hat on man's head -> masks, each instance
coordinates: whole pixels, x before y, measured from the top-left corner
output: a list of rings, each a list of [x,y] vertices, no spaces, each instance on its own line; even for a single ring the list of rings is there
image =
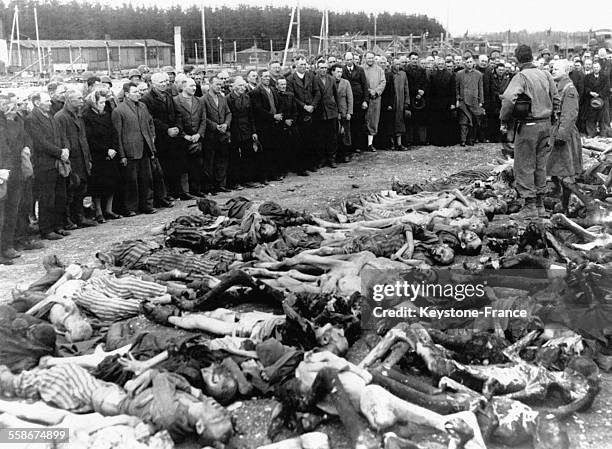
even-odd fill
[[[590,100],[590,107],[596,110],[602,109],[604,105],[604,100],[600,97],[595,97]]]
[[[105,75],[100,77],[100,82],[112,85],[112,81],[110,77]]]
[[[170,66],[164,66],[163,68],[162,66],[161,72],[167,73],[171,73],[176,74],[176,71],[174,67]]]

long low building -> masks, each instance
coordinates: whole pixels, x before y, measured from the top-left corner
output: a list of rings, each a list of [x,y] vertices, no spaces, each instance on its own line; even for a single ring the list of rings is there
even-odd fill
[[[110,70],[116,70],[135,67],[142,64],[146,64],[152,67],[160,67],[173,64],[173,45],[153,39],[140,39],[106,40],[100,40],[40,40],[40,49],[43,56],[43,64],[44,70],[67,70],[72,64],[74,70],[82,70],[86,66],[86,70],[107,70],[110,58]],[[20,41],[19,49],[14,43],[11,53],[11,71],[17,71],[30,67],[30,70],[37,71],[39,67],[38,60],[38,49],[36,40]]]

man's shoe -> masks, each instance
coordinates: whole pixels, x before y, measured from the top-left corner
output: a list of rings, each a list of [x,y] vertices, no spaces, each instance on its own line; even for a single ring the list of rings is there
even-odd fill
[[[3,257],[0,256],[0,265],[13,265],[14,263],[12,259],[10,259]]]
[[[104,214],[105,218],[108,219],[113,220],[122,218],[121,217],[121,216],[116,214],[112,212],[108,212]]]
[[[26,251],[33,250],[42,249],[46,246],[41,242],[39,241],[29,240],[26,240],[16,243],[16,247],[15,249],[19,251]]]
[[[106,220],[102,214],[96,216],[96,221],[100,224],[106,223]]]
[[[465,142],[461,142],[460,145],[461,147],[465,147],[466,145],[466,143]]]
[[[49,232],[51,233],[43,234],[42,233],[41,238],[48,240],[59,240],[63,238],[63,236],[55,232]]]
[[[298,174],[296,175],[303,177],[307,177],[311,175],[306,171],[300,171],[296,173]]]
[[[64,229],[58,229],[54,231],[56,232],[55,233],[60,235],[63,236],[70,236],[72,234],[71,232]]]
[[[468,141],[467,144],[469,146],[473,146],[475,145],[473,141]]]
[[[148,209],[146,209],[142,211],[145,214],[154,214],[158,211],[156,209],[152,208]]]
[[[262,186],[258,184],[253,182],[246,182],[242,185],[247,188],[253,188],[260,187]]]
[[[184,192],[179,195],[179,199],[185,201],[192,200],[196,199],[196,197],[186,192]]]
[[[173,202],[177,200],[178,199],[170,195],[168,195],[163,199],[169,202]]]
[[[337,168],[337,166],[335,162],[332,161],[327,163],[328,167],[333,168]]]
[[[68,231],[74,230],[78,228],[78,225],[74,223],[70,222],[68,224],[64,226],[64,229]]]
[[[80,228],[93,227],[98,226],[96,225],[99,224],[94,221],[87,218],[83,218],[78,224],[79,229]]]
[[[203,198],[207,195],[203,192],[199,191],[194,191],[196,192],[190,192],[191,195],[195,197],[202,198]]]
[[[409,149],[409,148],[403,145],[400,145],[396,147],[396,150],[399,151],[408,151]]]
[[[231,192],[231,190],[225,187],[219,187],[217,190],[218,192],[227,193]]]
[[[169,201],[166,199],[161,199],[156,205],[156,207],[167,208],[172,208],[174,205],[175,204],[170,201]]]
[[[9,259],[15,259],[21,257],[21,254],[17,252],[14,248],[7,248],[2,254],[3,257]]]
[[[362,153],[361,152],[361,150],[357,148],[356,147],[353,151],[353,153],[358,154]]]
[[[134,211],[130,211],[125,214],[124,215],[125,218],[128,218],[136,216],[136,212]]]
[[[373,152],[373,153],[377,152],[376,148],[372,145],[371,145],[367,147],[367,151],[369,152]]]

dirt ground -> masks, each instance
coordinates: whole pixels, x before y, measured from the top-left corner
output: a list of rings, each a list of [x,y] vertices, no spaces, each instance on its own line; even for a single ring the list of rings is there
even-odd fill
[[[498,145],[488,144],[468,148],[454,147],[447,148],[421,147],[408,152],[395,152],[361,153],[350,162],[335,169],[326,168],[308,177],[289,176],[285,180],[257,189],[249,189],[216,196],[217,201],[222,202],[236,195],[255,200],[262,199],[273,200],[286,207],[313,212],[324,211],[326,207],[336,205],[344,197],[389,189],[394,175],[404,182],[417,182],[454,173],[460,170],[491,167],[497,164],[501,157]],[[55,242],[46,242],[46,249],[27,252],[11,266],[0,265],[0,302],[9,301],[11,290],[17,286],[26,286],[44,273],[41,262],[44,255],[55,254],[65,261],[87,262],[98,251],[107,249],[113,242],[137,238],[147,238],[166,223],[180,215],[195,213],[192,202],[179,202],[173,209],[164,209],[153,215],[141,215],[131,218],[112,221],[94,228],[74,231],[71,236]],[[574,448],[611,449],[609,431],[612,427],[612,376],[607,374],[603,376],[602,390],[590,412],[576,415],[567,421],[569,435]],[[245,400],[235,406],[232,413],[236,416],[238,435],[235,441],[238,447],[251,449],[268,442],[265,433],[275,401],[269,399]],[[349,448],[349,444],[343,431],[337,423],[323,425],[322,430],[330,435],[333,449]],[[442,448],[441,440],[422,432],[414,438],[428,448]],[[182,447],[199,447],[188,444]]]

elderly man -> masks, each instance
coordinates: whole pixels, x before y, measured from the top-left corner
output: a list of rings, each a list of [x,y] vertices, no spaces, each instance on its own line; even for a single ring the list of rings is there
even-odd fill
[[[428,138],[426,129],[427,121],[427,115],[424,106],[426,99],[426,93],[428,96],[428,81],[426,71],[419,64],[419,54],[412,51],[409,55],[409,63],[406,70],[408,80],[410,96],[410,101],[412,108],[412,114],[409,129],[407,135],[411,143],[417,145],[426,143]]]
[[[264,71],[261,75],[261,82],[259,86],[249,94],[251,100],[254,116],[255,125],[259,139],[263,147],[263,170],[266,180],[278,180],[280,176],[279,157],[279,153],[282,149],[279,146],[278,138],[282,120],[282,115],[279,111],[279,105],[277,93],[271,84],[271,75],[269,71]]]
[[[291,169],[296,168],[295,157],[295,150],[297,147],[297,134],[296,121],[298,113],[297,105],[293,94],[287,91],[287,81],[284,77],[277,81],[277,90],[279,102],[279,110],[283,117],[282,127],[280,139],[280,143],[282,150],[280,156],[284,175]]]
[[[555,81],[561,97],[560,113],[557,120],[551,129],[550,144],[551,151],[548,157],[547,168],[547,175],[552,177],[562,193],[562,207],[566,214],[571,193],[576,190],[575,183],[575,177],[582,173],[582,146],[579,132],[576,125],[579,108],[579,96],[577,90],[568,75],[571,65],[568,60],[554,60],[552,76]]]
[[[325,60],[320,60],[317,64],[317,76],[315,77],[313,105],[315,108],[314,112],[315,124],[319,141],[319,160],[332,168],[336,167],[335,161],[337,149],[338,113],[338,106],[339,100],[337,86],[335,80],[328,72],[329,69],[328,64]]]
[[[481,125],[481,118],[484,113],[483,106],[484,100],[483,77],[481,73],[474,69],[474,62],[473,57],[468,56],[465,61],[465,68],[456,74],[456,95],[457,101],[456,106],[459,112],[460,138],[461,147],[467,145],[473,146],[476,138],[477,132]]]
[[[439,61],[430,81],[429,111],[431,115],[429,125],[430,144],[437,146],[444,146],[455,145],[457,141],[457,128],[456,121],[452,116],[451,111],[455,109],[456,103],[455,76],[453,72],[453,65],[452,60],[445,62]]]
[[[251,70],[247,73],[246,80],[246,93],[249,93],[257,88],[259,76],[257,71],[255,70]]]
[[[227,174],[229,159],[230,131],[230,127],[232,119],[232,115],[225,97],[222,93],[223,81],[216,76],[211,79],[209,92],[203,98],[207,126],[204,151],[204,172],[206,192],[215,195],[219,192],[230,192],[227,188]]]
[[[203,196],[201,182],[201,175],[203,167],[202,142],[204,138],[206,129],[206,118],[203,106],[199,98],[195,96],[197,84],[195,80],[191,78],[187,78],[183,80],[181,87],[181,93],[173,99],[178,116],[178,122],[183,131],[183,147],[186,158],[187,172],[181,174],[181,183],[182,191],[198,197]]]
[[[593,72],[585,76],[584,85],[585,92],[584,97],[585,107],[585,123],[586,133],[588,137],[593,137],[599,135],[607,137],[612,135],[609,122],[606,122],[606,112],[608,109],[608,100],[610,93],[610,81],[609,76],[601,71],[601,65],[598,61],[593,63]]]
[[[124,215],[128,217],[134,216],[138,210],[144,213],[154,213],[152,162],[156,156],[155,139],[155,129],[153,120],[146,106],[139,101],[141,97],[136,83],[125,83],[123,87],[124,99],[112,113],[112,122],[118,136],[118,153],[120,160],[120,164],[123,168],[125,186],[124,191]]]
[[[57,170],[61,162],[66,163],[69,159],[69,149],[62,146],[62,141],[56,120],[51,113],[51,97],[45,93],[39,93],[32,96],[33,110],[25,119],[25,130],[32,140],[32,148],[36,195],[38,199],[39,219],[39,228],[42,239],[57,240],[70,233],[63,229],[66,206],[66,178]]]
[[[354,106],[351,121],[351,141],[354,153],[358,153],[364,148],[366,143],[365,130],[365,118],[369,100],[368,89],[368,83],[363,68],[355,64],[354,57],[351,52],[347,52],[344,57],[345,64],[343,71],[342,77],[348,80],[351,86]]]
[[[368,96],[369,102],[366,114],[367,140],[367,150],[371,152],[376,152],[373,142],[374,138],[378,131],[378,125],[380,117],[381,107],[381,97],[386,85],[386,80],[384,70],[375,63],[375,54],[369,51],[365,56],[365,60],[366,64],[364,70],[368,84]]]
[[[83,200],[87,193],[87,187],[88,179],[91,174],[92,160],[85,130],[85,124],[80,115],[80,111],[83,105],[83,94],[78,90],[71,90],[66,93],[66,101],[63,109],[55,114],[55,118],[63,147],[68,148],[70,152],[71,173],[69,177],[67,196],[66,230],[75,229],[79,227],[97,226],[95,222],[84,217]]]
[[[517,122],[517,130],[515,134],[514,168],[516,189],[521,197],[525,199],[524,214],[528,217],[532,217],[545,214],[543,196],[546,190],[546,168],[551,119],[558,104],[559,98],[557,87],[550,73],[546,71],[539,70],[533,63],[532,49],[526,45],[519,45],[515,51],[515,55],[521,67],[521,71],[512,79],[503,95],[500,116],[503,132],[507,131],[508,125],[513,120]],[[519,107],[526,103],[530,103],[530,107]]]
[[[145,104],[154,121],[156,138],[155,143],[167,188],[172,196],[184,200],[194,199],[193,197],[183,190],[180,184],[180,176],[186,172],[186,156],[180,145],[182,138],[182,131],[178,123],[175,105],[172,96],[168,91],[169,77],[164,71],[152,74],[152,86],[149,92],[142,97],[140,101]],[[153,192],[158,206],[164,206],[167,200],[164,192]]]
[[[261,154],[255,151],[254,145],[258,140],[250,96],[246,92],[248,83],[239,75],[234,81],[231,92],[227,99],[232,118],[230,129],[231,137],[231,143],[229,167],[230,186],[242,185],[255,188],[254,179],[264,180],[260,159]]]
[[[270,86],[275,89],[276,89],[276,85],[278,80],[283,77],[282,76],[282,68],[281,63],[277,60],[271,60],[268,66],[270,75]]]
[[[394,127],[395,149],[399,151],[404,151],[409,149],[402,144],[402,137],[406,132],[406,116],[409,112],[410,104],[410,100],[408,79],[405,71],[401,70],[401,63],[399,59],[394,59],[391,71],[393,75],[394,91],[394,102],[393,106],[394,116]]]
[[[305,57],[300,57],[296,62],[296,70],[287,78],[288,84],[288,91],[294,95],[298,108],[297,128],[299,133],[299,139],[300,143],[296,160],[300,163],[300,167],[296,167],[298,176],[308,176],[307,170],[316,171],[316,164],[313,152],[315,145],[315,138],[312,127],[312,115],[314,108],[312,104],[314,99],[314,76],[312,72],[308,71],[308,65]]]

